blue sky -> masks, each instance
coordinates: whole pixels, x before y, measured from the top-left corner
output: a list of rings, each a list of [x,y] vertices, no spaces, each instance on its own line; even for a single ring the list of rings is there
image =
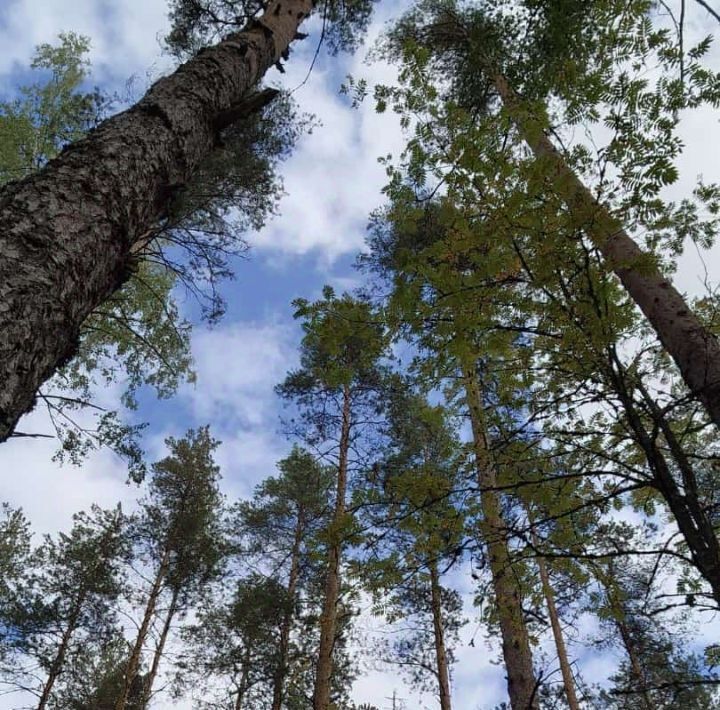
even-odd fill
[[[354,57],[321,58],[306,85],[294,94],[301,108],[316,114],[322,125],[302,139],[295,153],[281,168],[287,194],[280,206],[280,213],[261,233],[247,235],[252,248],[248,259],[236,263],[237,279],[223,287],[229,306],[226,318],[213,330],[199,325],[192,340],[198,378],[196,386],[183,386],[175,399],[161,403],[144,396],[139,416],[150,423],[146,442],[151,458],[161,453],[164,437],[209,422],[223,443],[218,455],[228,495],[247,495],[291,446],[278,434],[280,406],[272,388],[295,363],[300,331],[292,319],[290,302],[297,297],[314,298],[326,282],[340,290],[352,286],[359,276],[351,267],[356,252],[362,246],[368,214],[382,203],[383,169],[376,157],[402,150],[402,134],[393,114],[375,115],[369,102],[354,111],[337,91],[347,73],[366,77],[370,83],[393,80],[392,67],[365,64],[362,49]],[[73,30],[92,38],[93,80],[109,90],[122,92],[128,78],[135,75],[138,89],[171,67],[171,61],[161,54],[159,40],[167,29],[166,0],[4,0],[0,7],[0,92],[8,95],[24,78],[35,44],[54,41],[60,31]],[[44,440],[11,442],[0,447],[0,499],[23,507],[39,533],[67,528],[73,514],[95,502],[109,507],[119,500],[131,507],[137,491],[126,486],[123,465],[108,452],[95,453],[81,470],[52,463],[53,444]],[[499,643],[478,633],[474,649],[466,644],[477,625],[473,619],[467,575],[462,571],[451,580],[467,593],[469,622],[459,649],[453,685],[457,710],[489,709],[505,698],[503,671],[496,665]],[[708,180],[719,178],[720,142],[708,136],[717,136],[717,116],[702,111],[683,126],[688,148],[682,163],[691,180],[702,171]],[[356,684],[355,698],[382,706],[395,689],[410,707],[436,707],[431,698],[416,697],[393,672],[372,672]],[[305,78],[318,35],[315,31],[294,53],[282,78],[275,72],[272,79],[295,87]],[[691,249],[681,263],[678,280],[682,289],[698,291],[704,271]],[[603,679],[616,661],[611,654],[601,656],[583,654],[583,669],[588,680]],[[397,9],[397,3],[382,3],[369,37],[377,36],[383,21]],[[44,412],[36,411],[21,425],[24,430],[44,430]],[[716,251],[704,258],[711,272],[720,265]],[[112,403],[116,391],[98,392],[100,399]],[[0,699],[0,709],[17,707],[6,700]],[[166,702],[157,708],[183,707]],[[695,14],[690,21],[700,24],[703,18]],[[368,619],[365,628],[380,624]],[[542,646],[551,656],[547,638]]]

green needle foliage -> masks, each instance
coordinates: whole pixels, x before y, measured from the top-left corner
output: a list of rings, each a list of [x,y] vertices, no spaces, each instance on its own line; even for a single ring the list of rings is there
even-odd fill
[[[3,671],[2,683],[17,691],[30,689],[39,700],[38,708],[51,707],[59,686],[77,682],[76,657],[92,649],[97,653],[115,632],[117,620],[117,603],[124,587],[122,571],[130,550],[127,522],[119,508],[107,511],[94,507],[90,513],[76,514],[71,531],[54,538],[47,536],[41,545],[26,559],[27,565],[21,581],[3,611],[3,625],[11,642],[10,664]]]

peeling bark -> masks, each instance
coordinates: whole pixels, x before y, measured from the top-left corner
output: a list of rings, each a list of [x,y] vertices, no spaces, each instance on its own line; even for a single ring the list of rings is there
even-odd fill
[[[350,397],[350,388],[346,385],[343,391],[343,406],[335,506],[332,524],[335,528],[329,547],[322,613],[320,621],[320,640],[313,697],[313,710],[329,710],[332,684],[333,658],[337,620],[337,607],[340,591],[340,568],[342,549],[342,542],[339,536],[339,527],[346,512],[347,474],[351,424]]]
[[[615,273],[632,299],[653,327],[661,343],[677,365],[689,391],[701,401],[714,424],[720,428],[720,344],[715,336],[703,326],[682,295],[659,270],[652,255],[642,250],[607,207],[600,202],[569,166],[564,158],[545,133],[541,124],[524,110],[519,99],[503,75],[495,74],[492,81],[507,111],[536,158],[547,165],[554,188],[566,204],[578,226],[583,229],[602,255],[609,270]]]
[[[293,40],[300,23],[313,11],[314,0],[270,0],[263,16],[239,32],[200,53],[169,76],[160,79],[134,107],[103,122],[85,138],[69,146],[45,168],[23,180],[5,185],[0,195],[0,442],[9,438],[21,416],[32,408],[38,387],[76,354],[80,327],[89,314],[128,279],[134,245],[162,218],[172,193],[185,185],[216,144],[218,124],[230,117],[267,70],[277,62]]]
[[[521,590],[512,570],[512,558],[508,544],[507,529],[502,516],[500,497],[496,491],[497,475],[488,447],[480,384],[472,366],[465,365],[463,372],[467,404],[471,420],[481,506],[484,519],[481,532],[487,550],[502,637],[503,656],[507,673],[508,691],[512,710],[539,710],[538,683],[535,676],[528,632],[522,608]]]

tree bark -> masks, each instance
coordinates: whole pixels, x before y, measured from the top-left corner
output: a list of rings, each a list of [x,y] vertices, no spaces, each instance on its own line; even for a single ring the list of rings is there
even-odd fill
[[[720,428],[720,344],[715,336],[707,330],[669,279],[665,278],[659,270],[652,255],[643,251],[627,232],[619,220],[592,193],[569,166],[564,158],[544,132],[542,124],[524,109],[520,100],[502,74],[492,76],[495,87],[519,132],[538,160],[547,164],[554,189],[567,205],[578,226],[583,229],[601,253],[609,269],[616,274],[630,296],[653,327],[661,343],[677,365],[689,391],[701,401],[712,421]]]
[[[533,662],[528,633],[522,608],[521,592],[517,579],[513,576],[512,560],[507,537],[507,529],[502,516],[500,499],[496,490],[497,476],[487,441],[485,423],[480,384],[473,366],[465,364],[463,368],[466,399],[471,421],[478,479],[483,516],[482,535],[487,549],[502,637],[503,656],[507,672],[508,690],[512,710],[539,710],[538,686],[533,667]]]
[[[544,557],[537,556],[537,564],[542,588],[550,620],[565,691],[569,710],[580,710],[580,706],[575,689],[575,683],[567,652],[559,615],[556,607],[554,593]],[[536,533],[532,531],[532,541],[534,548],[539,548]],[[529,520],[532,526],[532,519]]]
[[[330,543],[324,592],[323,609],[320,622],[320,640],[313,697],[313,710],[329,710],[332,683],[333,661],[332,657],[335,640],[337,613],[337,606],[340,590],[340,566],[342,550],[342,541],[340,535],[340,528],[346,511],[345,502],[347,487],[347,474],[351,424],[350,396],[350,388],[346,385],[343,392],[343,404],[335,506],[332,524],[334,528]]]
[[[281,710],[284,697],[284,685],[287,674],[290,635],[294,613],[294,606],[296,598],[300,566],[300,550],[305,528],[303,511],[299,509],[296,524],[291,557],[291,562],[287,589],[288,607],[281,626],[278,666],[273,685],[273,693],[272,710]]]
[[[81,591],[79,598],[68,621],[68,625],[62,636],[60,645],[51,666],[36,710],[45,710],[49,701],[54,685],[62,670],[65,661],[65,657],[72,637],[76,630],[81,610],[85,600],[85,594]]]
[[[656,427],[663,434],[683,480],[683,490],[678,484],[663,452],[655,438],[649,433],[636,407],[628,388],[626,368],[615,354],[610,352],[609,361],[612,384],[623,407],[625,418],[635,441],[644,454],[653,477],[653,486],[661,494],[670,510],[687,545],[694,565],[710,585],[714,597],[720,604],[720,545],[711,520],[698,498],[696,480],[693,469],[667,420],[639,379],[634,382],[644,399]]]
[[[234,710],[242,710],[244,699],[249,687],[250,661],[251,651],[250,647],[247,647],[244,656],[242,666],[242,672],[234,706]]]
[[[168,610],[153,658],[151,669],[144,683],[144,702],[146,706],[149,702],[152,694],[152,690],[158,671],[173,619],[177,610],[177,604],[179,593],[179,589],[174,589]]]
[[[439,696],[441,710],[452,710],[449,671],[449,667],[444,635],[444,628],[442,616],[442,608],[441,589],[437,564],[437,560],[433,559],[429,565],[431,588],[431,601],[436,659]]]
[[[137,635],[136,640],[127,663],[122,689],[116,702],[114,710],[125,710],[133,683],[138,673],[140,665],[142,651],[156,608],[157,604],[168,569],[170,554],[166,551],[157,572],[148,598],[140,628]],[[145,696],[144,690],[141,695]]]
[[[40,171],[20,181],[7,184],[0,193],[0,421],[0,442],[10,437],[20,416],[32,408],[37,388],[76,353],[81,325],[88,315],[128,279],[134,245],[161,220],[171,195],[185,184],[216,145],[218,129],[270,67],[277,62],[293,40],[301,22],[313,11],[314,0],[270,0],[262,17],[211,48],[207,48],[168,77],[158,80],[136,106],[103,122],[85,138],[72,145]]]

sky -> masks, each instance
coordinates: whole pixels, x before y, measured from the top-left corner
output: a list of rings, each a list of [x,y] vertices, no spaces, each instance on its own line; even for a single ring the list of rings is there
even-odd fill
[[[314,113],[322,124],[301,140],[293,156],[280,168],[286,193],[277,215],[261,232],[247,235],[252,248],[248,258],[236,264],[237,279],[223,287],[229,306],[225,319],[212,329],[201,325],[194,330],[192,346],[198,383],[182,386],[173,401],[159,402],[143,397],[139,417],[149,422],[146,444],[150,461],[162,455],[164,438],[208,422],[222,443],[217,458],[222,469],[224,491],[231,497],[247,496],[261,479],[274,473],[274,465],[291,447],[278,430],[282,406],[272,389],[296,363],[300,331],[292,318],[291,300],[298,297],[317,298],[324,283],[343,291],[359,282],[351,263],[363,244],[368,215],[383,202],[384,169],[377,157],[401,152],[404,138],[394,113],[376,114],[369,100],[354,110],[338,91],[347,73],[371,83],[393,81],[393,68],[365,62],[366,48],[352,56],[320,57],[307,82],[293,94],[301,109]],[[171,69],[172,61],[161,53],[160,39],[168,28],[166,0],[3,0],[0,6],[0,93],[8,97],[25,77],[35,44],[54,41],[59,32],[72,30],[90,37],[93,81],[108,90],[122,93],[131,76],[137,88]],[[55,445],[51,440],[13,440],[0,446],[0,500],[24,509],[38,535],[68,529],[73,514],[95,503],[110,507],[119,501],[131,508],[138,490],[127,485],[124,464],[108,451],[96,452],[79,468],[52,462]],[[469,622],[463,633],[452,685],[457,710],[488,710],[505,698],[504,674],[495,662],[500,649],[496,639],[485,639],[481,629],[472,647],[468,643],[477,629],[477,612],[472,608],[466,570],[459,570],[451,581],[464,592]],[[716,114],[704,110],[683,123],[686,150],[680,167],[689,180],[702,173],[707,180],[720,178],[720,147]],[[392,670],[367,672],[354,686],[353,698],[389,709],[393,691],[412,708],[437,707],[431,697],[415,695]],[[294,51],[282,77],[274,71],[270,79],[295,88],[306,77],[317,42],[317,26],[310,25],[311,36]],[[684,290],[698,294],[703,278],[703,265],[691,248],[681,262],[676,282]],[[618,659],[597,654],[580,658],[586,680],[604,679]],[[380,3],[368,36],[369,45],[398,7],[398,2]],[[38,409],[21,422],[22,431],[47,431],[46,414]],[[689,20],[692,31],[711,29],[702,13],[693,12]],[[711,276],[720,270],[717,252],[704,256]],[[112,389],[97,394],[102,401],[113,402],[118,392]],[[0,699],[0,710],[18,707],[19,700]],[[158,701],[156,708],[187,707],[165,700]],[[365,615],[364,629],[380,624]],[[681,194],[687,181],[672,189]],[[551,658],[548,638],[542,644]]]

